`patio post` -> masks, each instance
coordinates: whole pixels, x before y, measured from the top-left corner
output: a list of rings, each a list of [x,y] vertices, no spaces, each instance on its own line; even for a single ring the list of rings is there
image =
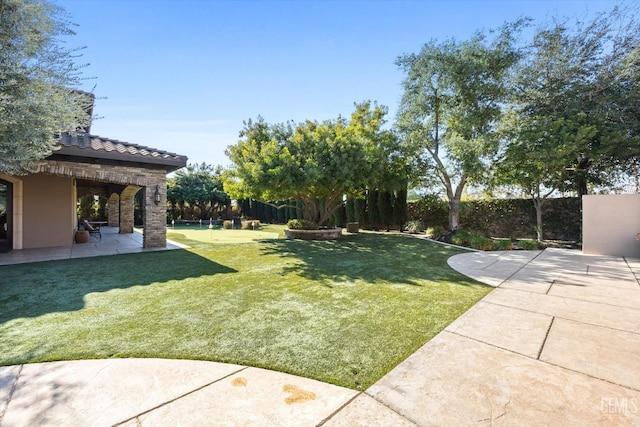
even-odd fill
[[[120,197],[118,193],[112,193],[108,199],[108,217],[107,219],[109,227],[118,227],[120,218]]]
[[[131,185],[128,185],[122,192],[120,196],[120,222],[119,226],[120,228],[119,232],[122,234],[129,233],[133,233],[134,223],[134,200],[135,194],[139,191],[140,187]]]
[[[143,247],[147,248],[158,247],[166,247],[166,216],[167,218],[166,197],[167,192],[166,185],[166,176],[163,174],[152,178],[145,189],[143,221],[144,225],[143,243]],[[156,190],[158,194],[156,197]]]

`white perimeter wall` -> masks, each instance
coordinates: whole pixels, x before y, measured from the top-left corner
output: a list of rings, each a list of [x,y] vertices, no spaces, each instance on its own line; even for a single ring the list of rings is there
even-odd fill
[[[582,197],[583,215],[583,253],[588,254],[598,254],[640,258],[640,242],[636,238],[636,234],[640,232],[640,194],[625,194],[623,195],[587,195]]]

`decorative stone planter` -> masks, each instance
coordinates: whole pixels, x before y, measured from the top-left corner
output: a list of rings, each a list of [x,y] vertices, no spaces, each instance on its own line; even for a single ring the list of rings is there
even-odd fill
[[[350,233],[358,233],[359,229],[359,223],[357,222],[350,222],[346,223],[346,231]]]
[[[75,242],[79,244],[81,244],[89,242],[90,236],[89,231],[85,230],[77,230],[75,234]]]
[[[332,228],[313,230],[302,230],[285,228],[284,231],[287,238],[291,239],[314,240],[328,240],[337,239],[342,236],[342,228]]]

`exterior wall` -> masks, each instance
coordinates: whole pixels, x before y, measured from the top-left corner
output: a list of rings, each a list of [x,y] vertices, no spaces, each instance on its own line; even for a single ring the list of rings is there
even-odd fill
[[[626,194],[624,195],[587,195],[582,197],[583,211],[583,253],[588,254],[596,254],[640,258],[640,242],[636,238],[636,234],[640,232],[640,194]]]
[[[23,249],[23,182],[21,178],[2,174],[0,174],[0,179],[13,183],[13,216],[12,220],[13,234],[12,239],[13,249]]]
[[[109,225],[115,224],[121,228],[121,232],[133,232],[133,197],[140,188],[144,188],[145,194],[143,247],[166,247],[166,170],[127,166],[118,166],[46,160],[39,164],[33,174],[19,177],[0,175],[5,180],[13,183],[13,249],[24,249],[71,245],[77,225],[77,196],[75,178],[105,183],[127,185],[121,194],[110,197],[109,216]],[[161,196],[161,201],[156,205],[153,198],[157,185]],[[112,207],[112,202],[118,206]]]
[[[120,203],[120,199],[119,194],[114,193],[109,196],[108,203],[108,227],[118,227],[119,225]]]
[[[101,165],[48,160],[38,165],[38,172],[55,175],[73,177],[81,179],[118,184],[127,186],[119,196],[119,225],[121,233],[133,233],[133,198],[135,194],[141,187],[145,187],[144,226],[143,247],[166,247],[166,170],[160,169],[149,169],[142,167]],[[161,194],[161,202],[156,206],[154,202],[154,192],[157,185]],[[75,219],[75,212],[72,217]]]
[[[37,248],[72,245],[76,218],[75,212],[74,183],[73,178],[35,174],[23,177],[23,248]]]

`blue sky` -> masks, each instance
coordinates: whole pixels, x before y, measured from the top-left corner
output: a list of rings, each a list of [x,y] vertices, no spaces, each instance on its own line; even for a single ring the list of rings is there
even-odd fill
[[[95,113],[102,117],[92,125],[93,134],[187,155],[190,163],[230,164],[224,153],[226,147],[236,143],[244,120],[262,115],[268,122],[322,120],[351,115],[354,102],[373,100],[389,108],[389,123],[393,121],[401,93],[402,74],[393,63],[399,55],[416,52],[430,39],[465,39],[478,30],[494,28],[523,16],[542,22],[554,16],[581,16],[612,8],[615,1],[585,0],[388,1],[376,0],[310,1],[131,0],[57,0],[77,26],[75,36],[65,39],[68,47],[86,46],[77,62],[91,64],[82,71],[87,80],[83,90],[93,90],[98,98]]]

